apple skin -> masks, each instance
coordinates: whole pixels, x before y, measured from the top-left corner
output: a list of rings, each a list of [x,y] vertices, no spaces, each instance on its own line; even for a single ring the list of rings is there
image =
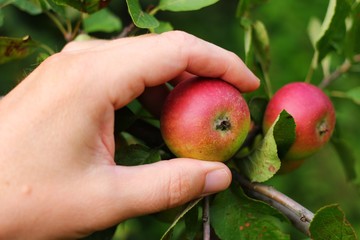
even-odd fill
[[[265,132],[269,129],[280,113],[284,109],[293,116],[296,126],[296,136],[295,141],[289,150],[281,160],[284,165],[282,168],[287,171],[291,171],[299,167],[302,163],[304,159],[314,154],[328,142],[334,130],[336,120],[334,107],[328,96],[319,88],[311,84],[303,82],[294,82],[285,85],[276,92],[269,102],[264,114],[263,128]]]
[[[212,161],[225,161],[231,158],[239,149],[247,136],[250,126],[250,114],[248,106],[241,94],[234,86],[220,79],[204,78],[195,77],[180,83],[171,91],[166,100],[163,107],[160,119],[160,129],[164,140],[169,149],[178,157],[184,157]]]

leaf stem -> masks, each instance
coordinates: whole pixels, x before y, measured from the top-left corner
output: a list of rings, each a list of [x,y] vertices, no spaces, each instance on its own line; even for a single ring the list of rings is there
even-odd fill
[[[310,236],[309,227],[314,215],[313,213],[289,197],[273,188],[273,187],[258,183],[252,183],[246,179],[234,170],[232,170],[233,176],[235,180],[239,183],[250,196],[263,201],[267,203],[278,210],[286,216],[292,223],[296,228],[308,236]]]
[[[210,228],[210,219],[209,196],[205,196],[207,197],[204,197],[203,210],[203,240],[210,240],[211,235]]]
[[[45,13],[53,22],[63,35],[66,40],[67,40],[67,36],[69,35],[68,32],[63,25],[59,19],[53,14],[49,11],[45,11]]]
[[[271,83],[268,71],[266,70],[267,71],[263,71],[263,74],[266,85],[266,91],[269,98],[270,100],[272,97],[273,96]]]

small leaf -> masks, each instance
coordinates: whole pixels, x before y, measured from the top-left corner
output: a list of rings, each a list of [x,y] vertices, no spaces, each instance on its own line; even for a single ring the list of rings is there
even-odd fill
[[[28,56],[38,49],[39,49],[40,44],[32,40],[29,36],[24,36],[26,37],[20,38],[19,38],[0,37],[0,64],[14,60],[20,59],[24,58]]]
[[[182,213],[178,215],[178,216],[169,227],[166,231],[161,238],[161,240],[164,240],[169,239],[170,236],[173,229],[179,221],[181,219],[193,208],[203,199],[201,198],[199,198],[199,199],[191,201],[187,206],[182,212]]]
[[[349,14],[351,9],[350,0],[330,0],[329,3],[326,15],[321,27],[321,32],[318,39],[316,43],[316,49],[318,53],[318,58],[317,60],[319,64],[325,56],[329,53],[333,51],[340,51],[343,42],[345,38],[346,29],[345,20]]]
[[[312,239],[317,240],[353,240],[357,239],[356,233],[351,225],[346,218],[344,213],[337,204],[333,204],[335,205],[330,205],[323,207],[316,212],[314,218],[310,224],[310,231]]]
[[[216,195],[210,207],[211,224],[219,238],[223,240],[254,239],[268,239],[289,240],[290,238],[287,234],[283,233],[278,225],[279,221],[287,221],[283,215],[273,208],[263,202],[248,198],[241,190],[242,189],[234,184],[230,188]]]
[[[284,154],[292,144],[295,138],[295,126],[293,118],[284,110],[279,115],[277,119],[273,124],[266,134],[262,141],[259,145],[248,157],[243,159],[239,159],[238,164],[241,170],[245,176],[249,178],[250,181],[255,182],[262,182],[266,181],[272,177],[279,169],[281,164],[280,159],[278,154]]]
[[[243,0],[239,1],[236,12],[236,17],[241,18],[249,15],[249,11],[257,6],[266,2],[268,0]]]
[[[142,10],[140,5],[139,0],[126,0],[128,8],[129,13],[135,25],[140,28],[149,28],[149,29],[158,27],[160,23],[159,22],[155,17],[147,13]]]
[[[64,6],[65,5],[70,6],[82,12],[89,13],[93,13],[105,7],[109,4],[111,0],[51,0],[56,4]]]
[[[135,166],[144,164],[153,163],[161,160],[161,158],[158,150],[156,149],[152,149],[144,145],[138,144],[132,144],[130,145],[125,147],[115,153],[115,161],[118,165],[131,166]]]
[[[254,49],[257,57],[262,66],[263,70],[263,71],[267,72],[269,71],[270,63],[270,43],[267,31],[265,26],[262,21],[257,21],[253,23],[253,27],[252,36]]]
[[[205,7],[212,5],[219,1],[220,0],[196,0],[198,1],[190,0],[160,0],[158,8],[162,10],[173,11],[187,11],[198,10]]]
[[[86,33],[99,32],[104,32],[109,33],[113,32],[118,31],[122,28],[122,24],[120,19],[110,11],[107,9],[103,9],[101,10],[89,15],[83,20],[84,30]]]

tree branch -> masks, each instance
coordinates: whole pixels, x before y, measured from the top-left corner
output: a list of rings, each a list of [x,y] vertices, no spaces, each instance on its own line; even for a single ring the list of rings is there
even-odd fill
[[[210,219],[209,202],[209,196],[205,196],[207,197],[204,197],[203,212],[203,240],[210,240],[211,234],[210,223]]]
[[[324,88],[328,86],[330,83],[338,78],[343,74],[349,71],[352,66],[352,62],[348,60],[345,60],[343,64],[339,66],[336,70],[327,76],[325,76],[319,85],[320,88]],[[360,62],[360,54],[353,56],[353,62]]]
[[[309,227],[310,223],[315,215],[310,211],[292,199],[270,186],[258,183],[252,183],[246,179],[237,172],[232,169],[233,178],[242,186],[244,190],[248,195],[252,197],[263,201],[267,203],[281,212],[289,219],[296,228],[308,236],[310,236]]]

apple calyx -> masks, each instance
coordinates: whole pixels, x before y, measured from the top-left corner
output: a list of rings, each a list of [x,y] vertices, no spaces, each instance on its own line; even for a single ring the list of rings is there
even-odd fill
[[[221,117],[215,120],[215,129],[218,130],[222,131],[223,132],[229,131],[231,128],[231,124],[230,120],[226,115],[225,117]]]
[[[323,136],[325,134],[329,131],[329,127],[327,122],[325,121],[327,120],[324,120],[320,122],[317,128],[319,135],[319,136]]]

